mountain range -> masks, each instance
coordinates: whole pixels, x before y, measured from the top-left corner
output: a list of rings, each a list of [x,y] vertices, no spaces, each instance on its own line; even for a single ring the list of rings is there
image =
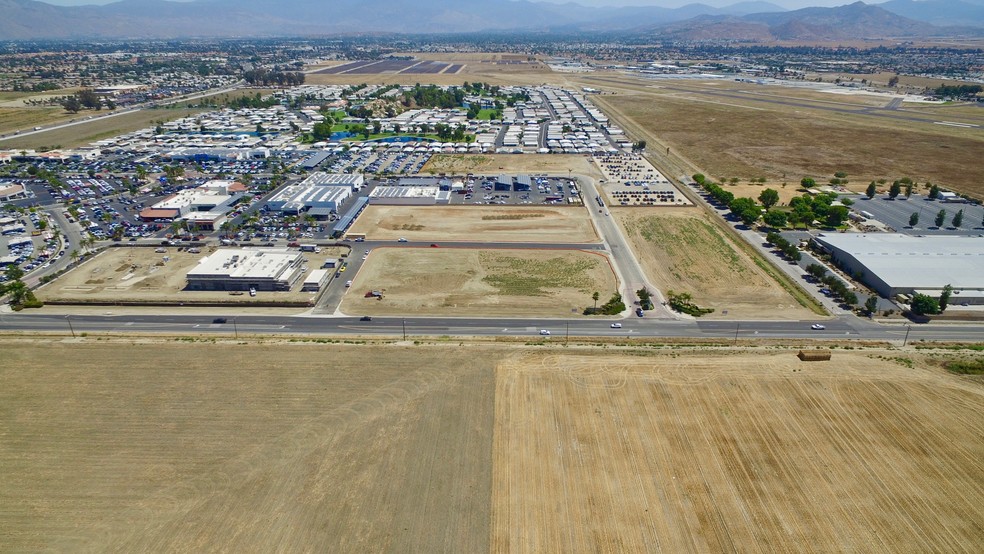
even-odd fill
[[[984,0],[892,0],[875,6],[859,2],[834,8],[808,8],[789,11],[765,1],[741,2],[721,9],[697,3],[671,9],[652,6],[603,7],[516,0],[257,0],[194,0],[186,3],[163,0],[125,0],[101,6],[62,7],[32,0],[0,0],[0,40],[138,38],[316,36],[376,33],[458,33],[507,31],[568,33],[579,32],[635,32],[670,38],[776,40],[835,40],[877,38],[913,38],[937,36],[984,36]]]

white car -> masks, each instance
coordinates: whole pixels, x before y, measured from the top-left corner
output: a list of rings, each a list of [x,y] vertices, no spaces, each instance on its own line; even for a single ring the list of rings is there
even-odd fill
[[[622,324],[620,323],[613,323],[609,326],[614,329],[618,329],[622,328]]]
[[[398,239],[398,242],[405,243],[409,241],[405,238],[402,237]]]
[[[552,334],[551,333],[550,331],[545,329],[541,329],[539,332],[540,335],[548,336]]]
[[[821,324],[814,324],[810,326],[812,330],[825,330],[825,326]]]

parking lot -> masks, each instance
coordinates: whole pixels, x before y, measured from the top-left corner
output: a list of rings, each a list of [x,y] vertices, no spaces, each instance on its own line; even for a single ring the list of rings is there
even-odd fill
[[[863,211],[872,214],[876,220],[883,223],[896,232],[913,235],[976,235],[984,233],[982,222],[984,215],[984,208],[978,205],[963,203],[946,203],[930,199],[926,196],[915,194],[907,199],[901,195],[893,201],[885,195],[879,195],[869,200],[865,195],[857,196],[851,209],[859,213]],[[953,228],[952,221],[954,216],[961,208],[964,212],[961,228]],[[934,221],[940,209],[946,212],[944,225],[937,228]],[[913,213],[919,214],[919,221],[915,227],[909,227],[909,219]]]

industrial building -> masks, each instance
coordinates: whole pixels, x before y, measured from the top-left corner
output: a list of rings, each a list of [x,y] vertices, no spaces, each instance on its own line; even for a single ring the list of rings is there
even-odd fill
[[[315,216],[326,216],[333,212],[337,213],[339,206],[349,198],[354,190],[360,190],[364,185],[364,177],[360,174],[333,174],[322,172],[317,172],[310,175],[300,183],[285,187],[269,198],[265,205],[267,210],[278,211],[290,215],[296,215],[307,212]]]
[[[243,184],[231,181],[212,180],[196,188],[182,190],[141,211],[139,215],[143,221],[153,221],[159,219],[166,219],[170,220],[183,218],[192,219],[199,218],[204,221],[209,219],[215,221],[223,214],[228,212],[234,204],[240,201],[247,189]],[[211,217],[192,215],[199,212],[213,212]]]
[[[440,190],[438,186],[428,187],[413,186],[409,187],[395,186],[378,186],[369,194],[369,203],[375,205],[434,205],[438,203],[448,203],[450,199],[450,192]]]
[[[326,269],[316,269],[310,273],[308,277],[303,280],[302,291],[309,292],[317,292],[321,290],[329,280],[330,274]]]
[[[954,302],[963,291],[968,303],[975,303],[972,298],[984,299],[984,236],[916,236],[882,233],[832,233],[819,235],[814,241],[831,255],[833,260],[841,269],[858,278],[883,296],[891,298],[899,294],[911,294],[916,291],[933,291],[937,294],[948,284],[954,288]]]
[[[289,291],[298,280],[303,276],[305,259],[301,252],[284,248],[222,248],[202,259],[199,264],[187,273],[187,290],[232,291]]]

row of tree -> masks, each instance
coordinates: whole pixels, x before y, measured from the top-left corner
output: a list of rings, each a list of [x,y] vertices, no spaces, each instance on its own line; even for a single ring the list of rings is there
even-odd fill
[[[856,294],[848,289],[846,284],[835,276],[827,272],[826,268],[818,264],[810,264],[806,269],[807,273],[829,288],[833,296],[846,304],[853,306],[858,304],[858,299]],[[877,297],[871,297],[876,299],[874,301],[875,307],[877,304]]]
[[[72,95],[66,96],[61,101],[63,108],[70,113],[77,113],[83,109],[101,110],[104,104],[110,110],[115,109],[115,105],[110,98],[102,98],[91,89],[83,89]]]
[[[774,232],[769,232],[766,237],[767,241],[774,246],[789,259],[797,262],[802,258],[802,254],[796,246],[788,241],[778,233]]]
[[[281,87],[302,85],[305,81],[305,74],[301,72],[272,71],[260,68],[243,72],[243,79],[249,84],[255,86],[277,86]]]

